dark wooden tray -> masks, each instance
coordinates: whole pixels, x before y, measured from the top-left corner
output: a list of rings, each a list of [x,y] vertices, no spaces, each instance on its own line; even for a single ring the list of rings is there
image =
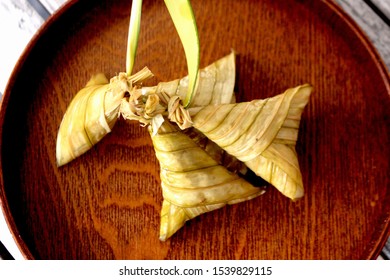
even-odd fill
[[[58,170],[55,163],[55,144],[58,127],[67,106],[76,92],[97,72],[103,72],[110,76],[124,70],[130,1],[86,1],[70,2],[49,19],[29,45],[17,65],[7,86],[0,112],[0,144],[1,148],[0,175],[0,196],[3,209],[12,232],[22,252],[27,258],[48,259],[375,259],[388,237],[390,212],[389,164],[390,106],[388,73],[375,50],[354,22],[331,1],[274,0],[252,1],[193,1],[201,42],[201,67],[205,66],[235,49],[238,55],[237,68],[237,95],[239,101],[269,97],[283,92],[286,88],[309,82],[316,88],[303,115],[297,147],[306,193],[303,199],[295,203],[284,197],[272,187],[261,197],[203,215],[189,222],[167,242],[159,242],[158,235],[162,197],[160,188],[159,169],[148,132],[136,123],[120,120],[111,134],[86,154]],[[146,65],[157,75],[150,84],[186,76],[186,63],[181,45],[162,1],[144,1],[139,48],[135,71]]]

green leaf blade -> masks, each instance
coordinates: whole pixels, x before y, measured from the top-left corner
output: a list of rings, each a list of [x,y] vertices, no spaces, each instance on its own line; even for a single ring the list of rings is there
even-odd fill
[[[126,60],[126,73],[130,76],[132,72],[134,64],[138,45],[138,41],[140,29],[141,18],[142,8],[142,0],[133,0],[132,4],[130,20],[128,35],[127,49]]]
[[[200,51],[198,31],[194,14],[189,0],[164,0],[167,8],[170,14],[183,46],[187,62],[189,81],[188,92],[183,103],[185,107],[189,106],[196,88],[198,77],[200,58]]]

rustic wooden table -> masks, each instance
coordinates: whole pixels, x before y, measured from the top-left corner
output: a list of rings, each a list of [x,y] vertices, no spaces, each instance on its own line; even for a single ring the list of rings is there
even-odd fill
[[[2,67],[0,74],[0,92],[3,92],[12,69],[18,58],[26,45],[35,32],[50,15],[63,4],[67,0],[0,0],[0,37],[7,39],[2,41],[0,52],[0,59]],[[358,24],[371,40],[381,56],[386,65],[390,68],[390,0],[335,0]],[[9,232],[5,222],[4,217],[0,214],[0,240],[5,246],[0,245],[0,255],[3,258],[23,259]],[[388,242],[379,258],[389,259],[390,255],[389,252],[390,244]]]

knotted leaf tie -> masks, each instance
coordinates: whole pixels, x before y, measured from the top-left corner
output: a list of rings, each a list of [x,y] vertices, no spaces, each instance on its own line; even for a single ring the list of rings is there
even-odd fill
[[[192,122],[191,117],[187,109],[183,105],[180,96],[176,95],[169,95],[165,92],[151,93],[144,95],[141,88],[134,87],[130,92],[130,96],[123,99],[119,111],[124,119],[132,120],[136,120],[140,122],[142,126],[152,125],[153,133],[156,133],[164,121],[164,117],[168,118],[170,121],[175,123],[183,130],[192,126]]]

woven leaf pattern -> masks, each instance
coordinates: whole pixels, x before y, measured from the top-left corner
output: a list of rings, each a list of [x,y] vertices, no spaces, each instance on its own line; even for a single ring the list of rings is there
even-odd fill
[[[161,128],[158,134],[151,134],[157,157],[160,163],[161,173],[161,183],[164,200],[161,214],[160,239],[165,240],[183,226],[185,222],[199,215],[222,207],[228,204],[238,203],[255,197],[262,194],[265,190],[253,186],[238,175],[229,171],[215,160],[204,150],[200,147],[188,136],[166,121]]]
[[[294,200],[303,196],[304,192],[301,173],[295,148],[302,111],[308,102],[312,87],[308,85],[304,85],[289,89],[282,94],[267,99],[241,103],[204,106],[193,118],[193,126],[204,134],[208,138],[216,143],[227,152],[246,164],[256,174],[269,182],[285,195]]]

